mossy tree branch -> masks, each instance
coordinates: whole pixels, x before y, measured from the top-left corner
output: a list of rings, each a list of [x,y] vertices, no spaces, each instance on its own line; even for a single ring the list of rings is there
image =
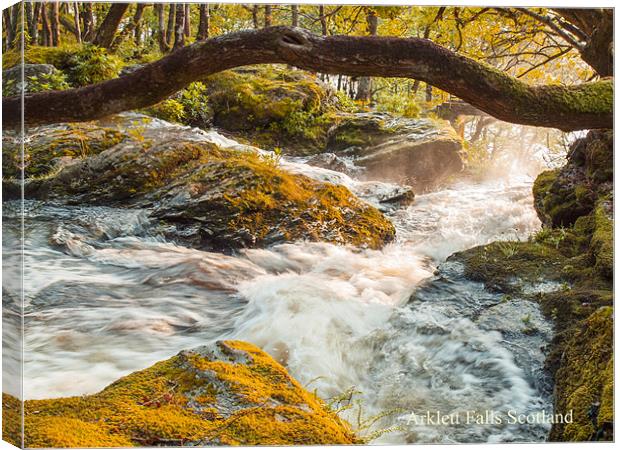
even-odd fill
[[[76,89],[30,94],[24,97],[25,120],[28,125],[93,120],[115,113],[148,106],[161,101],[192,82],[226,69],[253,64],[282,63],[312,71],[353,76],[401,77],[421,80],[459,97],[472,105],[501,120],[519,124],[558,128],[565,131],[612,127],[613,83],[611,79],[571,86],[548,85],[531,86],[491,67],[452,52],[426,39],[386,37],[319,36],[302,29],[286,27],[272,27],[223,35],[195,43],[123,77]],[[21,98],[13,97],[3,100],[3,126],[10,127],[20,124]]]

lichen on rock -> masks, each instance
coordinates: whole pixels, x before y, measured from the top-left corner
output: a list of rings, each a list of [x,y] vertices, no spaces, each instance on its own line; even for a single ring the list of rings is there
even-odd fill
[[[75,397],[44,400],[29,400],[25,402],[25,446],[31,448],[56,447],[182,446],[229,445],[295,445],[352,444],[360,442],[347,423],[342,420],[319,398],[307,391],[267,354],[252,344],[238,341],[219,341],[214,344],[183,352],[167,360],[119,379],[97,394]]]

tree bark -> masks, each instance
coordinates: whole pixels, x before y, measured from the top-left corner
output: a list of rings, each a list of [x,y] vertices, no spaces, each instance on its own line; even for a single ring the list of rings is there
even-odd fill
[[[183,6],[185,6],[184,13],[184,34],[185,38],[189,38],[191,35],[191,12],[190,5],[191,4],[187,3]]]
[[[59,2],[53,0],[51,8],[51,36],[52,46],[57,47],[60,43],[60,23]]]
[[[253,27],[254,29],[258,29],[260,27],[259,24],[259,6],[257,5],[253,5],[252,10],[252,15]]]
[[[200,15],[198,31],[197,36],[197,40],[199,41],[207,39],[209,37],[210,19],[210,5],[204,3],[200,5]]]
[[[170,3],[169,6],[169,11],[167,23],[166,34],[166,40],[167,48],[170,49],[172,48],[174,36],[175,20],[175,14],[176,8],[174,4]]]
[[[185,46],[185,36],[184,32],[185,26],[185,6],[181,3],[177,3],[176,6],[175,18],[174,39],[173,51],[176,51]]]
[[[324,5],[319,5],[319,19],[321,26],[322,35],[326,37],[328,33],[327,22],[325,12]]]
[[[4,28],[6,31],[6,43],[5,47],[7,51],[11,46],[15,38],[12,24],[12,20],[10,8],[3,9]]]
[[[80,18],[79,3],[77,2],[73,2],[74,14],[74,23],[76,39],[78,43],[82,43],[82,35],[80,25]]]
[[[564,21],[556,21],[550,16],[538,13],[529,8],[515,8],[519,11],[535,19],[548,27],[579,52],[582,59],[589,65],[602,77],[613,76],[613,9],[609,8],[560,8],[551,10]]]
[[[125,13],[129,7],[129,3],[112,3],[108,12],[104,20],[101,24],[93,41],[93,44],[105,48],[109,48],[112,44],[119,25],[122,20]]]
[[[52,32],[49,20],[47,4],[46,2],[41,2],[41,17],[42,23],[41,38],[41,42],[43,46],[51,46],[51,38]]]
[[[363,76],[359,78],[358,88],[356,96],[356,100],[368,102],[371,101],[372,93],[372,81],[370,77]],[[367,24],[368,34],[371,36],[376,36],[378,31],[378,18],[375,11],[370,8],[367,13]]]
[[[126,37],[133,33],[137,45],[139,45],[139,35],[141,34],[135,32],[140,29],[139,28],[142,17],[147,4],[143,3],[137,3],[135,11],[131,21],[125,26],[121,32],[116,35],[110,48],[114,51],[119,47]]]
[[[83,40],[89,42],[93,39],[94,31],[94,18],[93,14],[92,5],[90,2],[84,2],[83,7],[82,17],[83,25]]]
[[[272,6],[270,5],[265,5],[264,8],[264,27],[271,27],[272,25]]]
[[[299,5],[294,4],[292,5],[291,6],[291,24],[294,28],[299,26]]]
[[[396,77],[418,79],[456,96],[498,119],[519,124],[558,128],[565,131],[598,128],[613,128],[613,79],[571,86],[551,85],[531,86],[496,69],[455,53],[428,40],[417,38],[334,36],[322,37],[298,28],[273,27],[227,34],[195,43],[125,76],[76,89],[44,92],[26,95],[24,99],[26,124],[30,125],[93,120],[124,111],[146,107],[163,100],[192,82],[214,73],[245,65],[276,63],[292,65],[309,71],[354,76]],[[20,124],[19,108],[21,100],[18,96],[3,99],[3,127],[14,127]]]
[[[32,35],[33,9],[33,5],[31,2],[25,1],[24,4],[25,20],[24,27],[28,32],[28,37],[29,41],[27,42],[37,42],[32,40]]]
[[[159,46],[160,52],[164,53],[168,51],[168,47],[166,41],[166,35],[165,16],[164,5],[160,3],[155,3],[154,6],[156,13],[158,21],[157,36],[157,41]]]
[[[428,103],[432,102],[433,98],[433,88],[431,84],[427,83],[426,85],[425,94],[425,99]]]

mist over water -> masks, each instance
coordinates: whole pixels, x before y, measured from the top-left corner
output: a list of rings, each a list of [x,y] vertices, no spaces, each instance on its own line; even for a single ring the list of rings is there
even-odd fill
[[[417,196],[413,205],[387,213],[397,229],[397,240],[379,251],[357,249],[324,243],[295,242],[264,249],[244,250],[232,256],[184,248],[162,239],[145,211],[95,207],[70,207],[26,201],[26,264],[25,398],[46,398],[94,393],[122,376],[185,350],[218,339],[241,339],[257,344],[286,366],[294,377],[327,400],[355,386],[366,417],[393,410],[377,427],[400,425],[401,429],[383,436],[375,442],[438,442],[504,440],[544,440],[546,425],[424,426],[407,423],[410,412],[441,411],[447,414],[471,409],[528,412],[550,407],[541,349],[551,336],[551,329],[534,304],[516,300],[507,302],[464,278],[458,263],[443,263],[451,253],[500,239],[524,239],[541,226],[532,207],[531,181],[509,180],[479,183],[462,182],[436,192]],[[378,193],[399,187],[384,183],[364,183],[338,173],[287,160],[282,163],[287,169],[345,185],[373,204]],[[4,246],[9,252],[17,240],[18,205],[4,203]],[[518,318],[528,314],[539,332],[531,336],[520,332]],[[355,425],[357,408],[343,413]],[[206,139],[226,139],[212,133]]]

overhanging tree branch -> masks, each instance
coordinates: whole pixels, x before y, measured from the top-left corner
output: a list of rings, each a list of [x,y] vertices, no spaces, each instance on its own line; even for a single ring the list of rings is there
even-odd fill
[[[24,96],[25,120],[28,125],[92,120],[123,111],[145,107],[161,101],[194,81],[224,70],[252,64],[281,63],[316,72],[354,76],[399,77],[421,80],[458,97],[500,120],[521,124],[556,128],[567,131],[583,129],[612,127],[613,83],[611,79],[569,87],[556,85],[531,86],[491,67],[452,52],[426,39],[383,37],[318,36],[300,28],[272,27],[229,34],[198,42],[120,78],[76,89],[38,93]],[[8,127],[19,125],[21,98],[12,97],[3,100],[3,126]]]

